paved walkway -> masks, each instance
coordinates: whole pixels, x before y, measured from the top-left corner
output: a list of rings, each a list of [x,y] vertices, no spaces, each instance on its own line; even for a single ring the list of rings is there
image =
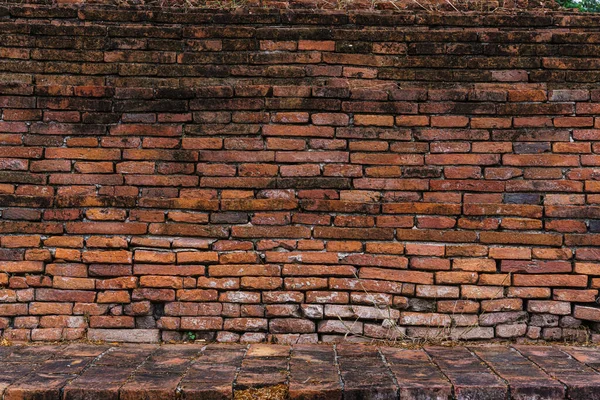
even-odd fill
[[[540,399],[600,399],[600,348],[533,346],[428,347],[416,350],[365,346],[356,344],[283,346],[277,345],[128,345],[120,346],[71,344],[62,346],[24,346],[0,347],[0,392],[5,400],[28,399],[108,400],[112,399],[141,400],[195,399],[345,399],[469,399],[473,400]]]

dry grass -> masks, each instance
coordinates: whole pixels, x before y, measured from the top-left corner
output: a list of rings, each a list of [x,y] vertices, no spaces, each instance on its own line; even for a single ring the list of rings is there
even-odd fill
[[[373,307],[380,311],[383,326],[387,330],[384,338],[375,338],[353,333],[353,326],[362,320],[358,317],[351,321],[343,320],[338,314],[338,319],[346,329],[344,340],[354,336],[364,342],[369,342],[373,344],[386,346],[408,348],[419,348],[427,345],[454,346],[461,346],[486,343],[513,343],[514,339],[504,339],[500,338],[473,340],[467,339],[470,332],[480,327],[477,323],[469,326],[456,326],[455,321],[469,314],[454,312],[450,314],[452,322],[449,326],[439,327],[432,327],[432,333],[437,329],[436,334],[419,337],[410,336],[404,333],[404,328],[398,325],[398,320],[387,318],[391,313],[390,305],[377,302],[377,297],[366,290],[361,283],[361,290],[371,299]],[[573,329],[576,333],[557,342],[540,339],[535,340],[525,337],[517,338],[523,343],[545,345],[558,343],[567,345],[592,346],[599,346],[600,344],[591,342],[591,333],[589,327],[583,325]],[[503,298],[505,283],[511,281],[511,273],[509,273],[498,286],[501,287],[493,298],[497,299]],[[488,313],[484,312],[477,314],[479,318]],[[460,334],[456,333],[457,328],[460,328]],[[355,274],[356,279],[360,282],[360,278]],[[463,300],[472,300],[468,298]]]
[[[243,390],[235,390],[234,395],[234,400],[283,400],[288,398],[288,386],[281,384],[279,385],[262,387],[260,388],[251,388]]]

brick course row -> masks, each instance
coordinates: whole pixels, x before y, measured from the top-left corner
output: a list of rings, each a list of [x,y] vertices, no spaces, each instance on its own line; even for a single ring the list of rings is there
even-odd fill
[[[0,333],[9,340],[49,341],[87,337],[97,340],[180,340],[192,335],[223,341],[337,341],[349,334],[381,339],[440,337],[472,339],[510,338],[595,340],[600,311],[596,305],[600,283],[600,112],[599,34],[592,29],[599,17],[553,12],[447,15],[407,12],[244,10],[237,12],[116,11],[107,7],[53,7],[25,5],[0,7],[0,231]]]

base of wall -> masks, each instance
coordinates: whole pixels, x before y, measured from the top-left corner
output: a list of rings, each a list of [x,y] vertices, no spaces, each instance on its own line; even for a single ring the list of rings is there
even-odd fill
[[[342,333],[285,333],[214,331],[175,331],[155,329],[111,329],[57,328],[12,329],[4,329],[4,335],[0,337],[8,343],[17,342],[38,342],[79,341],[131,343],[190,342],[200,341],[224,343],[278,343],[282,344],[359,342],[388,344],[407,343],[435,343],[453,341],[511,341],[515,342],[556,341],[575,343],[600,343],[600,333],[578,322],[570,320],[559,324],[562,326],[534,326],[523,323],[509,323],[488,327],[475,326],[471,327],[440,328],[424,327],[397,327],[393,329],[374,324],[370,325],[366,324],[372,332],[372,336]],[[345,321],[350,330],[353,321]]]

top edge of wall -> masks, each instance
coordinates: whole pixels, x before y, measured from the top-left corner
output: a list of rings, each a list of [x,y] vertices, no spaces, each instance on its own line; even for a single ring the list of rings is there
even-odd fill
[[[227,4],[201,0],[101,0],[82,2],[67,0],[32,0],[25,2],[0,4],[0,21],[14,19],[77,19],[83,21],[135,22],[189,24],[210,23],[218,24],[297,25],[354,25],[371,26],[440,25],[449,26],[534,28],[539,27],[600,28],[600,13],[583,13],[562,9],[553,2],[545,3],[535,0],[503,0],[502,6],[495,0],[458,0],[460,4],[445,0],[360,0],[354,1],[342,0],[331,0],[338,3],[327,3],[323,0],[299,0],[284,2],[265,0],[228,0]],[[334,7],[341,1],[346,7]]]

